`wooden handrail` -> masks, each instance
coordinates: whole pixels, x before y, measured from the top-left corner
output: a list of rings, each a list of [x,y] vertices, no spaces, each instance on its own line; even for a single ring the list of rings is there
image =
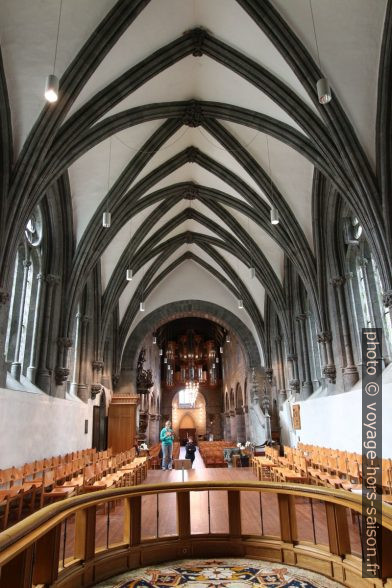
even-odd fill
[[[361,496],[347,491],[317,486],[291,483],[261,482],[230,482],[199,481],[195,482],[175,482],[163,484],[149,484],[104,490],[69,498],[45,507],[16,524],[0,534],[0,566],[7,562],[18,553],[32,544],[54,527],[71,515],[81,510],[104,503],[125,498],[154,494],[189,491],[223,490],[228,491],[259,491],[270,493],[296,496],[316,499],[346,507],[358,512],[362,511],[362,501]],[[392,532],[392,505],[382,504],[382,526]]]

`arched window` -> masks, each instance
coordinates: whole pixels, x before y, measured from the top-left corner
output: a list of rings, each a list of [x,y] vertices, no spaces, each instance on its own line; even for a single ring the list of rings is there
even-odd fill
[[[351,310],[351,323],[354,334],[354,338],[356,345],[356,357],[359,364],[361,360],[361,334],[362,328],[383,328],[383,355],[387,362],[392,355],[392,324],[389,309],[383,306],[383,291],[378,267],[372,255],[361,226],[356,217],[345,217],[344,222],[344,241],[346,248],[345,253],[348,305]]]
[[[15,379],[20,380],[21,375],[30,377],[35,372],[37,356],[37,324],[36,317],[38,312],[40,285],[42,281],[41,267],[42,253],[41,249],[42,241],[42,217],[38,206],[27,223],[25,231],[19,245],[16,257],[10,308],[7,330],[6,343],[6,353],[7,361],[11,368],[11,374]]]

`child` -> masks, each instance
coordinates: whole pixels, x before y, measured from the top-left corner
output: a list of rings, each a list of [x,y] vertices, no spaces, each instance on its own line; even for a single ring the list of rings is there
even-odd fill
[[[185,459],[190,459],[191,461],[191,467],[193,467],[193,463],[195,458],[196,447],[193,442],[193,438],[189,437],[185,448],[186,452]]]

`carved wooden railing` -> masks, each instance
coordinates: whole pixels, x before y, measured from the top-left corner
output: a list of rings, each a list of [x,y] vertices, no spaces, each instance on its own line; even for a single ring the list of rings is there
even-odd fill
[[[30,588],[34,586],[76,587],[88,586],[127,570],[160,562],[191,557],[253,557],[295,565],[325,574],[351,588],[392,586],[392,507],[384,505],[382,514],[384,567],[382,579],[361,579],[361,497],[348,492],[312,486],[266,482],[186,482],[113,489],[78,496],[44,508],[0,534],[0,588]]]

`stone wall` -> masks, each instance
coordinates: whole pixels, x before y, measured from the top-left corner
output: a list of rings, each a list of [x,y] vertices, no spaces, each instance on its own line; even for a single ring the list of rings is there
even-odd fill
[[[73,399],[61,399],[50,396],[44,393],[34,393],[25,391],[5,389],[0,388],[0,429],[1,433],[0,454],[0,469],[14,466],[18,467],[28,462],[91,447],[92,441],[92,426],[93,404],[91,400],[86,403],[77,398]],[[88,420],[87,433],[85,433],[85,420]]]

